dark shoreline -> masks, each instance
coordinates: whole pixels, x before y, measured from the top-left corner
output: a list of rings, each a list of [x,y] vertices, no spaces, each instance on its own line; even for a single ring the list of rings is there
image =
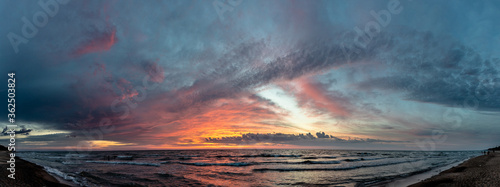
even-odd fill
[[[444,171],[430,178],[426,179],[422,181],[409,186],[410,187],[418,187],[437,186],[435,187],[446,186],[500,186],[500,153],[491,153],[487,155],[483,155],[472,158],[464,162],[459,165]]]
[[[10,158],[10,152],[4,146],[0,146],[0,165],[2,165],[2,168],[0,172],[0,186],[9,186],[16,187],[14,186],[33,187],[41,187],[45,186],[50,187],[71,187],[67,185],[60,183],[57,179],[46,172],[42,167],[32,163],[24,160],[16,156],[15,159],[15,179],[12,179],[7,176],[12,173],[6,169],[10,167],[7,162]]]

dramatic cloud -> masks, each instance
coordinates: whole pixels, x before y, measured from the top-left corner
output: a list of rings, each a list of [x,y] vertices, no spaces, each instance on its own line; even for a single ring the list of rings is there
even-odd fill
[[[387,59],[387,65],[396,71],[391,72],[389,76],[375,77],[369,80],[365,80],[358,84],[358,87],[364,89],[371,89],[375,88],[389,90],[400,91],[406,94],[405,99],[423,102],[442,104],[448,106],[463,105],[466,103],[480,110],[499,111],[500,102],[499,98],[494,96],[500,94],[500,75],[496,67],[500,66],[500,59],[496,58],[488,59],[484,59],[473,49],[457,42],[444,41],[430,33],[416,33],[411,37],[412,41],[423,41],[412,43],[412,47],[399,45],[394,47],[396,51],[392,54],[400,54],[396,57]],[[397,40],[408,40],[395,36],[390,39]]]
[[[343,139],[330,135],[328,135],[323,132],[317,132],[315,136],[310,133],[297,135],[293,134],[275,133],[269,133],[265,134],[253,133],[242,134],[241,136],[235,136],[216,138],[212,138],[210,137],[205,139],[206,142],[213,143],[243,144],[271,143],[278,144],[292,144],[297,143],[297,141],[311,141],[322,139],[327,139],[331,141],[331,143],[339,142],[346,143],[378,143],[383,142],[387,143],[392,142],[401,142],[397,141],[374,139],[367,139],[353,138]]]
[[[117,41],[116,36],[116,28],[112,27],[114,28],[107,28],[107,30],[103,32],[101,32],[95,31],[92,35],[91,33],[91,38],[86,41],[85,41],[75,50],[74,55],[78,56],[83,55],[89,53],[100,52],[109,50],[115,43]]]
[[[3,130],[2,133],[5,136],[10,136],[10,134],[20,134],[29,135],[29,133],[33,130],[31,129],[27,129],[24,127],[21,129],[20,130],[10,129],[6,126]]]
[[[238,142],[285,143],[309,147],[321,141],[323,147],[332,142],[342,142],[346,145],[360,141],[370,149],[370,142],[391,144],[397,141],[401,149],[416,149],[412,141],[431,137],[434,130],[445,131],[450,139],[437,147],[449,149],[469,149],[468,145],[493,146],[482,140],[500,141],[496,133],[500,130],[497,124],[500,107],[500,63],[498,49],[500,28],[494,18],[499,16],[499,4],[493,1],[451,3],[444,1],[400,1],[400,11],[380,20],[372,14],[387,9],[387,1],[380,0],[367,3],[363,1],[338,2],[334,1],[301,2],[297,1],[244,1],[221,19],[211,1],[149,1],[145,2],[95,1],[72,1],[60,7],[58,13],[49,19],[46,26],[37,29],[37,34],[19,47],[16,53],[7,38],[0,45],[0,73],[16,72],[16,120],[19,125],[36,124],[30,136],[24,137],[30,146],[50,147],[45,143],[62,138],[68,141],[51,144],[51,149],[84,145],[107,148],[168,148],[187,147],[200,148],[211,145],[238,144]],[[41,9],[36,2],[1,2],[0,7],[9,7],[0,13],[0,21],[4,24],[0,31],[5,36],[11,32],[22,35],[23,17],[30,17]],[[58,135],[34,134],[42,129],[56,131]],[[305,132],[325,131],[311,138]],[[448,9],[433,9],[435,4]],[[0,94],[6,95],[7,89],[0,89]],[[8,115],[4,109],[0,115]]]

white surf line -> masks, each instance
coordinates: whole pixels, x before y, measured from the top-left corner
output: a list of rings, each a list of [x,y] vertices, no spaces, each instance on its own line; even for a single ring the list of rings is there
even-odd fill
[[[431,170],[430,171],[414,175],[404,178],[397,180],[391,182],[386,185],[388,187],[395,187],[408,186],[419,182],[437,175],[443,171],[447,170],[460,164],[474,157],[471,157],[445,166],[436,168]]]

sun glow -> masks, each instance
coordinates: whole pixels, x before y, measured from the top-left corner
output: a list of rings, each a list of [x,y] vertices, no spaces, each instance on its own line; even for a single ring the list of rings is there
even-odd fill
[[[312,130],[311,125],[317,122],[319,119],[308,114],[308,112],[301,108],[300,108],[298,103],[296,99],[288,94],[282,89],[276,86],[274,86],[269,89],[263,91],[258,94],[260,96],[270,100],[275,103],[279,106],[284,110],[289,112],[289,115],[285,118],[288,122],[301,129],[308,130]]]
[[[93,140],[91,141],[87,141],[85,142],[89,144],[89,147],[96,148],[104,148],[116,146],[134,145],[136,144],[132,143],[124,143],[115,141],[99,140]]]

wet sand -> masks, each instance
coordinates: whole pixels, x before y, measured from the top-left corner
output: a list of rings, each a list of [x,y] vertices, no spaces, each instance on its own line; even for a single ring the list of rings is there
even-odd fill
[[[10,167],[7,162],[10,158],[10,152],[4,147],[0,145],[0,163],[1,167],[0,172],[0,186],[10,186],[15,187],[19,186],[26,187],[68,187],[70,186],[61,183],[55,178],[46,172],[42,167],[32,163],[23,160],[16,156],[15,159],[15,179],[12,179],[7,176],[12,173],[6,169]]]
[[[488,155],[484,155],[473,158],[468,160],[457,166],[442,172],[440,174],[424,180],[415,184],[409,186],[412,187],[430,187],[465,186],[500,186],[500,153],[491,153]]]
[[[468,159],[461,161],[445,166],[433,169],[430,171],[414,175],[408,177],[395,180],[388,183],[382,183],[385,184],[380,186],[393,187],[405,187],[419,182],[425,179],[430,178],[436,175],[437,175],[443,171],[447,170],[460,164],[466,161]]]

